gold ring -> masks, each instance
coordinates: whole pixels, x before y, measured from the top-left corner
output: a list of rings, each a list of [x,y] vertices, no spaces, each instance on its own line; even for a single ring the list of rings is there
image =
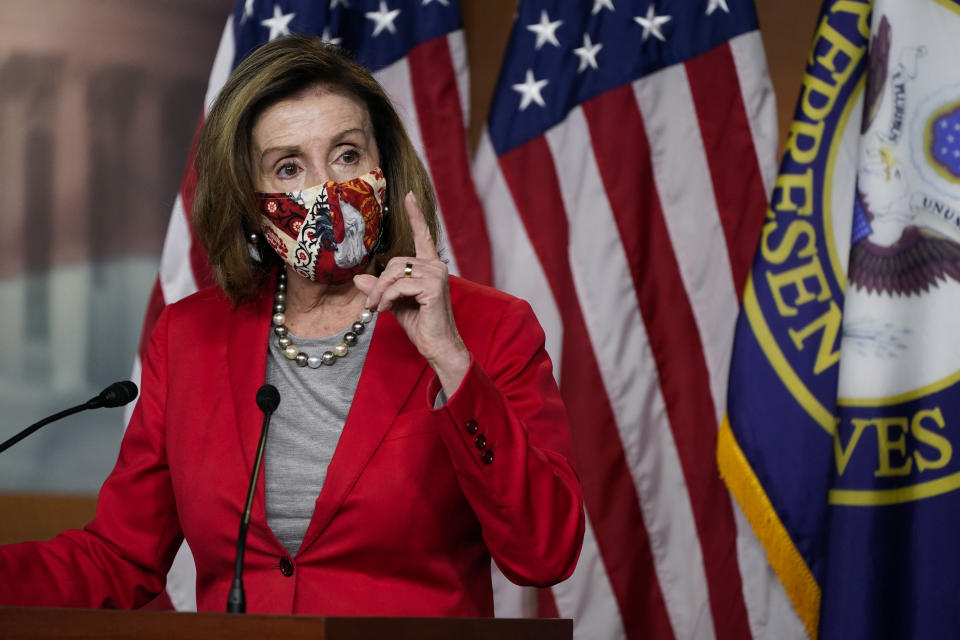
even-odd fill
[[[404,273],[403,277],[408,278],[412,277],[413,267],[412,263],[407,262],[404,268]]]

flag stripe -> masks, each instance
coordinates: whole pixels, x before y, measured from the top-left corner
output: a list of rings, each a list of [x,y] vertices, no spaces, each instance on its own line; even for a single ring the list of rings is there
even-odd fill
[[[455,70],[447,37],[441,37],[422,43],[408,53],[410,76],[424,150],[441,210],[445,212],[447,236],[463,277],[485,284],[492,284],[491,252],[482,209],[471,176],[463,118]]]
[[[373,74],[376,80],[384,87],[391,99],[401,119],[414,148],[421,158],[427,157],[421,130],[421,124],[417,116],[415,106],[416,101],[412,84],[410,64],[408,58],[404,57]],[[458,257],[455,253],[445,250],[442,242],[438,247],[446,260],[451,273],[460,274]],[[438,207],[438,220],[441,238],[445,239],[450,237],[442,207]],[[427,166],[428,173],[432,167]]]
[[[708,397],[710,382],[698,329],[690,303],[683,294],[684,288],[652,170],[649,145],[635,99],[629,86],[609,91],[584,105],[599,168],[631,263],[630,270],[659,375],[659,381],[693,509],[702,553],[717,638],[741,638],[749,633],[736,556],[736,532],[729,497],[713,466],[717,423],[707,402],[691,402],[689,397]]]
[[[544,269],[563,321],[564,330],[563,347],[564,360],[560,378],[560,388],[570,416],[573,439],[580,469],[586,507],[591,516],[600,550],[617,600],[628,638],[671,638],[673,634],[659,585],[655,578],[652,555],[637,496],[621,446],[611,408],[602,390],[602,380],[593,356],[585,323],[577,301],[566,248],[569,244],[568,226],[561,214],[563,203],[549,150],[543,137],[535,139],[501,156],[499,160],[506,182],[539,260]]]
[[[618,609],[618,603],[606,572],[588,512],[581,552],[575,571],[568,580],[554,586],[552,590],[560,615],[574,620],[574,637],[595,640],[623,640],[626,636]]]
[[[737,74],[730,46],[723,45],[688,61],[685,65],[712,181],[713,189],[724,234],[735,293],[739,296],[746,282],[766,208],[766,197],[762,178],[757,161],[753,138],[744,107]]]
[[[694,518],[660,388],[655,366],[634,291],[634,282],[597,164],[583,109],[571,110],[564,121],[546,133],[557,172],[568,219],[570,243],[570,265],[578,300],[614,416],[621,444],[640,503],[646,529],[650,537],[657,574],[675,635],[681,638],[714,638],[712,619],[707,608],[708,592]],[[621,156],[604,157],[604,162],[623,161],[625,173],[633,177],[638,171],[626,164],[633,158]],[[580,153],[578,164],[563,161]],[[597,153],[606,153],[609,149],[597,146]],[[641,357],[623,358],[623,354],[637,354]],[[703,603],[703,607],[690,607],[691,602]],[[606,118],[620,115],[606,112]]]
[[[738,308],[737,297],[733,285],[725,243],[716,241],[723,233],[713,191],[684,67],[676,65],[634,82],[633,89],[645,129],[660,206],[679,269],[684,290],[691,306],[710,376],[709,396],[695,396],[712,399],[715,413],[712,423],[717,426],[723,414],[727,374],[731,347],[730,340]]]
[[[447,38],[452,65],[456,79],[463,120],[462,125],[465,132],[470,128],[470,77],[466,42],[463,28],[447,34]]]
[[[564,334],[563,324],[556,302],[547,289],[547,278],[534,250],[499,167],[489,135],[485,131],[477,148],[474,177],[478,192],[484,194],[484,209],[492,245],[494,282],[498,289],[526,299],[530,303],[545,334],[546,348],[551,358],[555,378],[559,381],[563,359],[562,342]]]
[[[754,149],[763,179],[765,196],[771,193],[776,176],[778,136],[779,132],[776,114],[775,97],[765,62],[765,55],[762,40],[759,32],[754,31],[736,37],[729,41],[732,57],[737,70],[738,83],[741,89],[741,97],[754,143]]]

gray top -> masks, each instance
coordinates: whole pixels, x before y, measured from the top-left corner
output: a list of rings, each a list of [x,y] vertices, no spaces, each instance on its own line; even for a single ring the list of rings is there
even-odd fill
[[[346,356],[338,359],[332,366],[322,365],[317,369],[299,366],[284,356],[271,329],[265,381],[278,389],[281,401],[272,418],[264,456],[266,518],[268,525],[276,537],[293,556],[302,542],[310,521],[332,457],[345,423],[368,351],[376,321],[376,314]],[[306,353],[319,356],[342,340],[345,330],[332,336],[316,339],[303,339],[290,335],[293,344]]]

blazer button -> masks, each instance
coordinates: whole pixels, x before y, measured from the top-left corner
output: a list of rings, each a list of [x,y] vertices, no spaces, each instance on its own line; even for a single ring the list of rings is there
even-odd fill
[[[492,451],[488,450],[483,452],[481,459],[484,464],[488,465],[492,464],[494,459],[494,455]]]
[[[465,423],[466,430],[468,434],[473,435],[477,433],[479,429],[479,426],[476,420],[470,419]]]
[[[476,436],[475,445],[477,449],[482,450],[487,447],[487,441],[483,433]]]
[[[280,561],[279,567],[281,572],[285,577],[289,577],[293,575],[294,571],[294,564],[291,559],[287,557],[283,557]]]

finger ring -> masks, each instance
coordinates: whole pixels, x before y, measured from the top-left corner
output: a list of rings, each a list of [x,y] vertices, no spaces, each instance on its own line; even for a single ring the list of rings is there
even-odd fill
[[[406,278],[410,278],[412,275],[413,270],[413,266],[412,263],[407,262],[404,268],[404,273],[403,277]]]

